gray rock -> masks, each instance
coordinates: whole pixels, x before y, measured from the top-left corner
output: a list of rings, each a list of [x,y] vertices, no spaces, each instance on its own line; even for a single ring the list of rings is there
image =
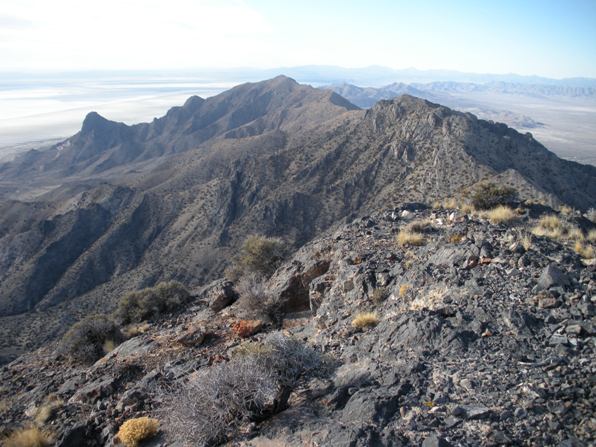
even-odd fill
[[[451,447],[451,444],[444,439],[435,434],[431,434],[423,441],[422,446],[423,447]]]
[[[552,287],[561,286],[568,286],[571,284],[569,279],[567,275],[555,264],[551,263],[544,269],[536,284],[535,290],[539,291],[543,290],[547,290]]]

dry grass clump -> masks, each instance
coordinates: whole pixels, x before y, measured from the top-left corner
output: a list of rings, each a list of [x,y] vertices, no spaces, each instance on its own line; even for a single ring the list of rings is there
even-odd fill
[[[121,426],[117,434],[118,440],[127,447],[137,447],[141,441],[154,437],[157,433],[159,429],[159,420],[147,417],[140,417],[127,420]]]
[[[443,205],[444,208],[447,209],[455,209],[458,207],[458,203],[456,199],[452,197],[453,198],[448,198],[444,200]]]
[[[564,230],[564,224],[562,220],[555,215],[543,215],[539,220],[535,226],[531,230],[532,234],[539,236],[545,236],[554,239],[559,239],[562,237]]]
[[[470,215],[470,214],[474,213],[475,210],[472,204],[468,203],[462,203],[459,207],[459,209],[462,213]]]
[[[122,297],[118,305],[115,315],[123,324],[136,323],[152,319],[156,319],[179,308],[191,299],[191,296],[187,289],[179,283],[171,281],[160,283],[156,286],[129,293]]]
[[[115,322],[105,315],[90,316],[73,325],[67,333],[62,338],[58,348],[58,352],[77,362],[89,364],[94,362],[100,358],[107,354],[106,348],[112,348],[123,341],[124,337]]]
[[[459,244],[463,239],[464,235],[459,233],[451,233],[447,238],[448,242],[452,244]]]
[[[409,245],[416,246],[422,246],[426,244],[426,240],[423,234],[405,229],[402,229],[398,234],[396,238],[398,245],[403,246]]]
[[[419,219],[411,222],[406,226],[406,230],[410,231],[411,232],[421,233],[426,231],[432,228],[432,222],[428,219]]]
[[[596,242],[596,229],[593,229],[589,231],[587,235],[587,241],[592,242],[592,243]]]
[[[530,234],[525,234],[521,236],[520,241],[524,249],[524,250],[528,251],[531,248],[532,244],[532,238]]]
[[[585,244],[580,241],[576,241],[574,247],[574,251],[582,257],[582,258],[587,260],[592,259],[595,257],[595,252],[594,247],[590,244]]]
[[[40,426],[44,424],[53,417],[58,410],[62,407],[64,403],[63,400],[59,399],[54,395],[51,395],[46,398],[44,403],[38,408],[35,414],[34,420],[36,424]]]
[[[412,287],[408,284],[401,284],[399,290],[399,296],[403,298],[404,297],[405,297],[411,288]]]
[[[586,238],[586,237],[580,228],[569,224],[560,219],[558,216],[552,215],[546,215],[541,217],[535,226],[531,230],[532,234],[539,236],[543,236],[558,240],[565,240],[583,242]]]
[[[573,214],[574,213],[574,209],[571,207],[566,205],[562,205],[559,210],[560,213],[566,216],[569,216]]]
[[[360,313],[356,315],[356,316],[352,321],[352,326],[358,329],[362,329],[377,326],[379,319],[376,313],[368,312],[363,312],[365,313]]]
[[[148,322],[144,322],[140,323],[134,323],[127,326],[122,330],[127,339],[128,338],[132,338],[146,333],[151,326]]]
[[[47,432],[43,431],[36,427],[29,428],[24,428],[14,432],[3,441],[2,445],[5,447],[45,447],[53,444],[53,437]]]
[[[491,223],[495,224],[506,223],[510,222],[518,218],[518,216],[512,208],[506,206],[500,205],[488,211],[483,212],[482,216],[488,219]]]

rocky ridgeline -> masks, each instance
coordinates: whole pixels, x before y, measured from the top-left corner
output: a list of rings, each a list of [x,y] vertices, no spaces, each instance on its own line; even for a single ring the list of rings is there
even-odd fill
[[[147,326],[89,368],[71,366],[49,346],[1,368],[2,404],[0,411],[2,430],[8,431],[33,419],[55,433],[59,446],[113,445],[115,432],[126,419],[146,415],[162,419],[164,389],[185,381],[196,371],[230,360],[234,349],[246,339],[261,340],[269,330],[280,329],[314,347],[333,360],[336,367],[325,376],[303,376],[290,395],[285,409],[263,420],[244,423],[229,445],[409,446],[529,445],[592,446],[596,430],[594,384],[595,267],[565,245],[543,237],[523,238],[533,209],[508,224],[495,225],[455,210],[432,210],[414,203],[404,207],[358,219],[303,247],[271,277],[267,286],[284,317],[279,321],[243,309],[232,285],[221,279],[196,292],[196,300],[183,312]],[[422,238],[416,245],[398,245],[396,235],[406,227],[417,230]],[[168,427],[162,423],[160,435],[145,445],[177,445],[168,438]],[[52,407],[40,422],[40,407]]]

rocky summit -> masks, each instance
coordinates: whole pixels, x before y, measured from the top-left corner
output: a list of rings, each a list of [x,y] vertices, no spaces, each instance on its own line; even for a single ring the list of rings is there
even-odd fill
[[[7,432],[34,421],[48,430],[58,446],[115,445],[125,437],[124,422],[146,416],[159,420],[159,428],[144,445],[333,446],[588,446],[594,444],[596,399],[594,395],[596,274],[593,263],[574,250],[571,239],[580,237],[569,230],[569,239],[531,234],[527,228],[538,228],[553,211],[539,204],[519,204],[510,220],[494,223],[485,215],[444,207],[411,203],[353,219],[312,240],[290,257],[261,286],[262,302],[246,301],[251,289],[223,278],[194,290],[183,306],[168,317],[150,319],[106,355],[88,366],[73,363],[52,343],[1,368],[0,430]],[[594,224],[578,215],[560,215],[559,223],[593,234]],[[245,415],[221,425],[208,425],[227,415]],[[259,358],[283,360],[284,371],[276,370],[276,362],[257,362]],[[247,401],[238,401],[246,388],[254,392]],[[225,384],[228,376],[238,379],[230,389]],[[215,395],[208,392],[212,383],[219,384]],[[188,396],[202,397],[188,406]],[[192,419],[200,414],[207,422]]]

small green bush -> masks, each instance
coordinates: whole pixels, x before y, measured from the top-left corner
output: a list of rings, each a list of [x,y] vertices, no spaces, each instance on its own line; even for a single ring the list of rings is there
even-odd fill
[[[247,237],[242,247],[241,251],[236,263],[238,268],[245,273],[255,273],[269,278],[281,264],[286,256],[288,252],[286,244],[282,241],[278,239],[255,235]]]
[[[471,198],[473,206],[479,210],[486,210],[494,208],[499,205],[505,205],[517,199],[517,191],[513,188],[492,183],[483,183],[478,185],[474,191]]]
[[[75,361],[88,364],[94,362],[106,354],[105,346],[110,345],[114,346],[122,342],[124,338],[119,328],[114,321],[107,316],[103,315],[95,315],[86,318],[73,325],[67,333],[62,338],[59,347],[59,352]]]
[[[154,287],[142,289],[143,290],[128,293],[121,298],[116,311],[116,317],[122,324],[137,323],[158,318],[177,309],[190,300],[191,296],[187,289],[179,283],[173,282],[163,282]]]

